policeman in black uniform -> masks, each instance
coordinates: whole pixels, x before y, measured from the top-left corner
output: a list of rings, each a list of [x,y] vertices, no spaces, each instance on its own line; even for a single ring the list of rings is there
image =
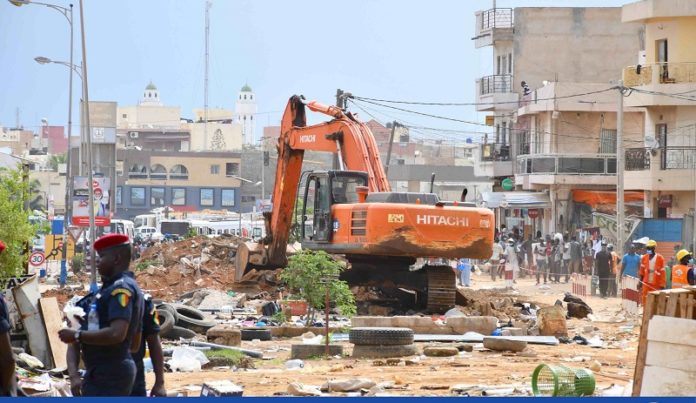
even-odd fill
[[[143,359],[144,359],[146,347],[145,344],[147,342],[155,376],[155,383],[150,393],[151,396],[155,396],[166,397],[166,391],[164,387],[164,362],[161,344],[159,336],[160,328],[160,324],[156,309],[151,297],[149,294],[144,294],[144,307],[142,329],[142,339],[138,351],[132,355],[136,365],[137,372],[131,396],[147,396],[147,392]]]
[[[94,396],[127,396],[131,394],[136,372],[136,367],[131,354],[131,350],[136,350],[140,343],[143,312],[143,295],[135,280],[132,272],[128,271],[131,257],[130,239],[124,234],[108,234],[94,242],[94,248],[98,255],[96,264],[103,283],[101,288],[95,293],[91,293],[78,302],[77,306],[82,307],[85,313],[80,330],[63,329],[58,333],[62,341],[69,344],[67,355],[68,367],[73,395]],[[86,368],[84,379],[80,378],[78,370],[80,351]],[[94,312],[90,312],[93,306],[98,317],[94,318]]]
[[[16,388],[15,367],[15,363],[10,342],[9,332],[10,328],[9,318],[7,308],[1,292],[0,293],[0,396],[17,396]],[[0,240],[0,254],[4,251],[6,247],[4,243]]]

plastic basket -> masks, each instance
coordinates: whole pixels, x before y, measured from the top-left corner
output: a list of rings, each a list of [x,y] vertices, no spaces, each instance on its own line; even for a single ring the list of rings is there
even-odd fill
[[[573,369],[559,365],[552,365],[542,364],[535,368],[532,377],[532,389],[535,396],[549,396],[553,397],[566,396],[589,396],[593,394],[595,389],[595,380],[592,372],[585,369]]]

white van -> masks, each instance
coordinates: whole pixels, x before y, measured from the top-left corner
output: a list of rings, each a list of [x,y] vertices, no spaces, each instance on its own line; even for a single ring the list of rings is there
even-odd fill
[[[144,241],[150,241],[157,242],[163,240],[164,236],[154,227],[144,226],[140,226],[142,227],[135,228],[135,234]]]

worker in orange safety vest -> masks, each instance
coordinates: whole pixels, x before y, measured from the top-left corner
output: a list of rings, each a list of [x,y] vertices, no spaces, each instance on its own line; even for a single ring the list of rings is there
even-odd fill
[[[672,267],[672,288],[681,288],[689,285],[688,276],[689,270],[693,270],[693,259],[692,255],[688,250],[683,249],[676,253],[676,258],[678,263]]]
[[[642,293],[642,304],[645,305],[648,293],[654,291],[664,289],[666,285],[665,261],[663,256],[655,252],[657,244],[654,240],[649,240],[646,245],[646,252],[641,258],[639,273],[639,276],[641,281],[638,286]]]

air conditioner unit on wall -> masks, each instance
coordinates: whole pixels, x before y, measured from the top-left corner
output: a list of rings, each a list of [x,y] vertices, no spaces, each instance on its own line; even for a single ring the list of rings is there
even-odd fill
[[[133,139],[137,139],[139,136],[139,132],[129,132],[129,138]]]

